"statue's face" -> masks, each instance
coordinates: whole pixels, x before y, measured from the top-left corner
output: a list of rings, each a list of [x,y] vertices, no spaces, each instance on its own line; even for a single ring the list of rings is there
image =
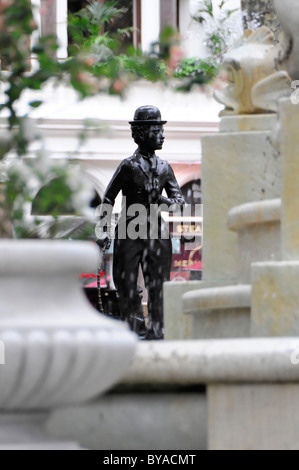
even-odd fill
[[[143,132],[142,147],[148,151],[151,152],[149,151],[161,150],[165,139],[164,134],[164,127],[161,125],[153,125],[149,126],[145,126]]]

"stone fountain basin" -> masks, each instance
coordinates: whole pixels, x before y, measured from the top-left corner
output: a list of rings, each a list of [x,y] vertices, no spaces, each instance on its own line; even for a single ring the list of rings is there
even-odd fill
[[[42,410],[54,407],[82,403],[104,392],[117,382],[126,371],[134,354],[137,338],[124,323],[108,319],[96,311],[88,301],[78,280],[79,274],[83,272],[96,272],[100,262],[100,253],[97,245],[87,242],[20,240],[20,241],[0,241],[0,341],[4,348],[5,363],[0,366],[0,409],[13,411],[18,410]]]

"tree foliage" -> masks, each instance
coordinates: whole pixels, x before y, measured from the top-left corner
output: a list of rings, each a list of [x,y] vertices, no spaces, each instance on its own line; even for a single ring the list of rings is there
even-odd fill
[[[148,54],[131,45],[127,47],[124,39],[133,34],[133,28],[109,28],[124,14],[126,9],[118,6],[118,0],[110,0],[105,2],[89,1],[86,7],[69,17],[69,31],[71,40],[70,55],[67,60],[61,61],[57,60],[56,53],[58,49],[57,38],[53,36],[40,37],[30,0],[0,0],[0,58],[1,62],[0,79],[4,92],[4,99],[0,106],[0,112],[7,120],[6,135],[0,138],[0,236],[9,236],[10,230],[8,221],[14,220],[19,236],[28,236],[24,224],[24,206],[36,196],[31,186],[32,180],[38,186],[46,184],[50,175],[57,182],[49,187],[53,190],[44,192],[45,201],[40,201],[41,207],[51,212],[57,218],[57,206],[64,203],[59,196],[66,201],[73,197],[66,185],[68,170],[45,164],[45,159],[36,158],[29,162],[8,158],[12,153],[20,157],[26,155],[29,143],[34,136],[28,129],[26,118],[18,113],[18,103],[26,91],[40,91],[49,80],[71,86],[82,99],[93,94],[106,93],[122,95],[130,83],[141,78],[154,82],[159,81],[167,82],[173,78],[180,83],[179,88],[187,92],[194,84],[202,85],[208,83],[216,76],[218,62],[213,60],[223,46],[220,34],[210,37],[211,60],[184,59],[180,45],[178,32],[167,26]],[[213,17],[211,0],[204,0],[204,7],[196,18],[199,23],[205,22],[207,17]],[[33,109],[42,105],[42,98],[33,98],[29,104]],[[29,42],[33,34],[36,38],[33,47]],[[38,66],[32,67],[32,57]],[[44,166],[39,166],[42,159]]]

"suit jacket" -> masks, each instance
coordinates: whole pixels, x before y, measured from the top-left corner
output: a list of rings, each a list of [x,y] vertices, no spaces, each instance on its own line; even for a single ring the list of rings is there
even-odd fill
[[[137,150],[133,156],[126,159],[120,164],[108,186],[104,198],[103,203],[113,206],[116,198],[121,190],[126,199],[122,209],[121,220],[131,221],[135,216],[127,216],[127,209],[134,204],[142,204],[146,209],[147,216],[149,215],[150,205],[149,193],[147,187],[151,182],[153,175],[150,170],[148,160]],[[183,207],[185,203],[173,171],[169,163],[161,159],[155,155],[156,163],[154,171],[159,198],[156,204],[165,205],[169,208],[171,206]],[[163,189],[166,191],[167,197],[162,196]]]

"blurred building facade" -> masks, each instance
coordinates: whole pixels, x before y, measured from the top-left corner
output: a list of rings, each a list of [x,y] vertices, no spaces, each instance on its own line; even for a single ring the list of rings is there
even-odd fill
[[[221,106],[214,101],[211,87],[197,88],[188,93],[180,93],[164,85],[140,81],[131,85],[124,97],[101,95],[79,102],[73,90],[66,89],[63,85],[54,87],[50,85],[43,90],[43,100],[45,104],[31,114],[36,120],[44,138],[44,145],[54,159],[76,159],[89,177],[95,189],[96,202],[100,202],[110,179],[121,161],[134,153],[135,145],[132,139],[128,121],[132,119],[136,108],[145,104],[151,104],[160,107],[163,119],[168,121],[165,130],[166,141],[160,156],[171,163],[180,186],[188,203],[201,203],[201,135],[218,132],[219,113]],[[135,28],[132,40],[135,46],[139,46],[145,51],[149,51],[152,43],[158,40],[160,33],[167,24],[180,31],[181,45],[187,57],[205,57],[207,52],[204,42],[204,35],[199,24],[191,18],[199,9],[200,0],[131,0],[122,2],[129,9],[126,18],[128,25]],[[55,34],[59,39],[58,59],[63,60],[68,57],[68,39],[67,16],[69,12],[74,12],[85,6],[87,2],[83,0],[31,0],[35,7],[36,20],[42,35]],[[200,247],[203,240],[199,236],[199,249],[194,258],[190,260],[190,253],[182,254],[177,246],[173,264],[173,278],[190,279],[193,264],[196,279],[200,273],[201,263]],[[201,222],[195,221],[186,221],[187,229],[196,230],[198,235],[201,231]],[[240,0],[227,0],[227,8],[240,8]],[[78,136],[84,132],[88,138],[78,141]],[[117,199],[115,211],[119,210],[121,198]],[[173,225],[173,232],[180,230],[179,225]],[[219,1],[213,0],[214,5],[218,7]]]

